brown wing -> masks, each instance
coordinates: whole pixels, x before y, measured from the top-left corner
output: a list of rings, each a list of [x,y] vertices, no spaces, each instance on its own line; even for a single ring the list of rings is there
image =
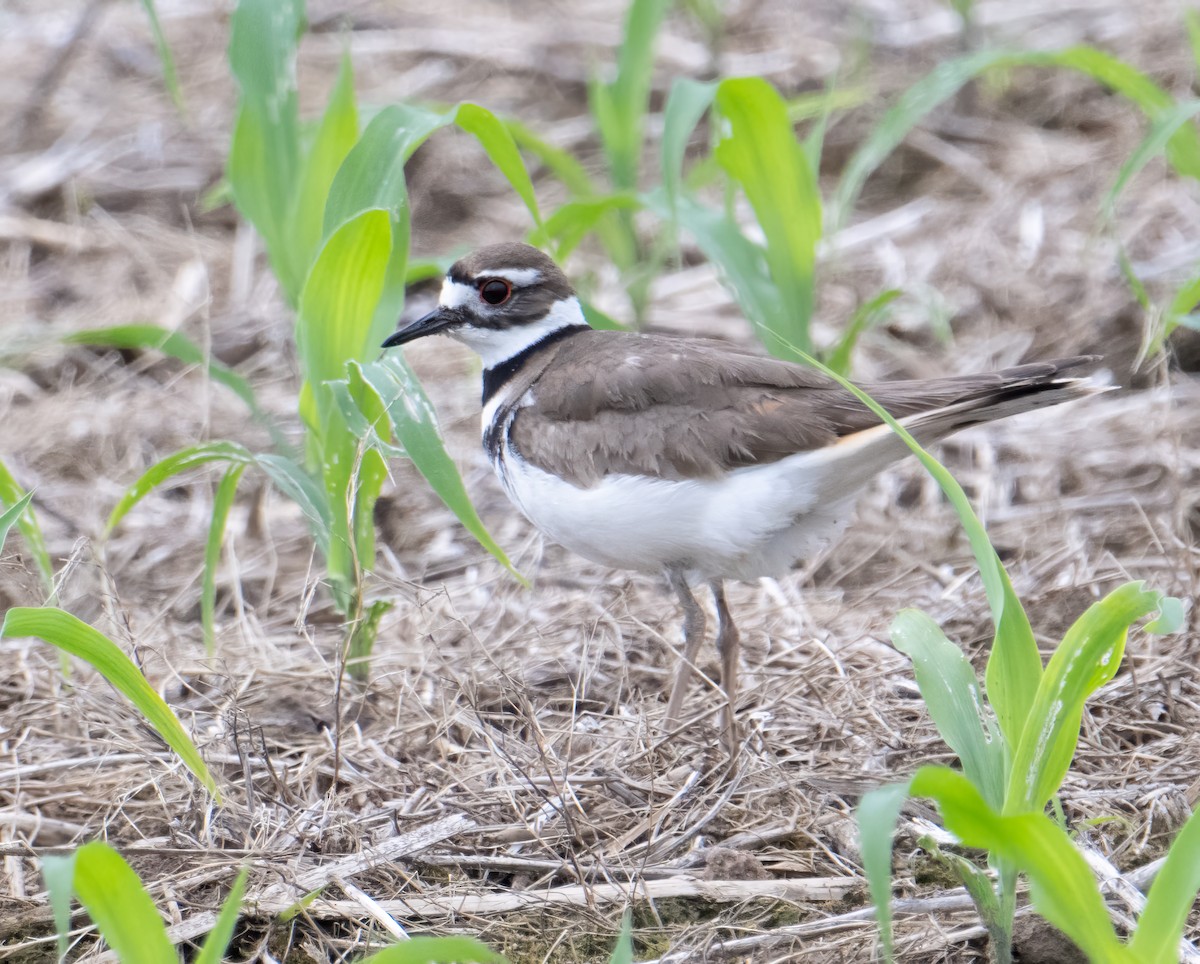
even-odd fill
[[[532,384],[533,403],[517,410],[511,429],[513,444],[528,462],[586,486],[611,473],[638,473],[674,480],[714,477],[733,468],[773,462],[795,453],[830,445],[839,438],[879,424],[879,420],[850,393],[811,368],[750,354],[718,343],[668,337],[596,331],[565,339],[555,356]],[[1048,378],[1070,362],[1058,362],[978,375],[924,381],[883,383],[864,387],[897,418],[956,402],[995,395],[1009,385]]]

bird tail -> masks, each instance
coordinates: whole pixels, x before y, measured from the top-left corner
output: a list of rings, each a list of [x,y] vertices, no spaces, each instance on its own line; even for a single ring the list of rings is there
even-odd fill
[[[926,383],[930,388],[943,389],[953,401],[900,417],[898,421],[921,445],[926,446],[954,433],[976,425],[1106,392],[1114,387],[1086,378],[1063,375],[1063,371],[1096,360],[1092,355],[1000,370],[986,377],[968,376]],[[820,486],[825,498],[833,498],[849,489],[856,489],[877,473],[910,453],[908,446],[886,423],[846,435],[826,451],[829,472],[821,473]],[[886,398],[879,398],[885,408],[889,408]]]

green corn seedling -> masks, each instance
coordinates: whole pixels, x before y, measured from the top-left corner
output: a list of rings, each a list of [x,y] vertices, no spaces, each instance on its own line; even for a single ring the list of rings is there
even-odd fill
[[[109,516],[108,531],[149,491],[181,472],[209,463],[224,464],[206,544],[201,606],[205,641],[211,652],[214,634],[215,574],[230,508],[245,468],[258,469],[302,508],[323,559],[334,603],[347,620],[347,644],[351,657],[368,655],[384,605],[364,598],[364,579],[375,559],[373,508],[387,476],[383,450],[368,444],[346,423],[345,393],[382,441],[419,438],[420,444],[404,444],[403,450],[472,533],[507,567],[510,563],[484,529],[445,450],[421,388],[398,355],[379,365],[407,392],[405,405],[384,403],[370,379],[350,375],[350,365],[372,365],[402,309],[408,270],[409,214],[403,164],[434,131],[451,125],[473,135],[527,206],[535,225],[541,222],[531,182],[512,134],[491,112],[471,103],[440,112],[396,105],[380,111],[360,134],[350,63],[344,60],[326,109],[308,138],[299,119],[295,86],[296,48],[304,26],[304,7],[300,1],[241,0],[233,19],[229,61],[242,93],[228,165],[229,188],[235,203],[260,233],[285,298],[296,310],[296,338],[302,378],[297,410],[305,428],[304,454],[298,457],[281,444],[274,453],[253,453],[236,443],[214,442],[191,446],[153,465],[128,491]],[[80,341],[119,346],[154,347],[185,362],[202,366],[257,410],[252,391],[235,373],[207,360],[188,339],[143,325],[76,335]],[[352,666],[358,674],[366,670],[361,660]]]
[[[1086,699],[1117,674],[1129,627],[1157,612],[1149,631],[1172,632],[1182,620],[1182,603],[1134,583],[1125,584],[1088,610],[1069,631],[1044,669],[1028,619],[983,526],[956,480],[879,405],[832,370],[808,358],[854,393],[897,432],[936,480],[958,514],[971,545],[992,612],[995,632],[982,690],[963,652],[948,640],[933,621],[918,611],[901,612],[891,628],[894,645],[912,658],[918,686],[940,734],[960,759],[962,772],[926,766],[911,780],[866,794],[859,810],[861,846],[887,959],[891,961],[890,872],[891,838],[900,807],[908,796],[930,796],[937,800],[953,833],[963,813],[981,822],[995,815],[990,831],[1003,837],[1010,817],[1026,836],[1023,848],[974,844],[960,834],[965,844],[988,847],[995,882],[966,860],[953,861],[989,932],[993,958],[999,964],[1010,962],[1017,876],[1024,871],[1036,882],[1052,869],[1046,837],[1061,832],[1042,812],[1071,767]],[[1047,904],[1046,893],[1058,894],[1054,885],[1037,883],[1038,907],[1056,924],[1075,915],[1076,923],[1064,931],[1100,960],[1130,960],[1113,935],[1111,943],[1094,927],[1095,913],[1082,917],[1080,907],[1102,905],[1098,892],[1078,891],[1078,865],[1084,862],[1062,836],[1073,856],[1066,871],[1077,884],[1070,897],[1080,904],[1068,912]],[[1190,855],[1195,844],[1185,842],[1180,853]],[[1042,863],[1030,863],[1030,856],[1040,854]]]

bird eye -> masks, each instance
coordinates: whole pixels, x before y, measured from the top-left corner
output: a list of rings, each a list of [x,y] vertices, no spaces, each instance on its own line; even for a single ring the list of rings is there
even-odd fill
[[[499,306],[508,300],[511,295],[512,287],[509,282],[499,279],[493,279],[482,282],[479,289],[480,298],[486,303],[493,306]]]

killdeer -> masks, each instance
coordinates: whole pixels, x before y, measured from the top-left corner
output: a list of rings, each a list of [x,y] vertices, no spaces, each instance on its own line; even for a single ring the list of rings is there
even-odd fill
[[[731,753],[737,745],[735,709],[739,635],[724,594],[723,581],[780,575],[833,540],[848,522],[857,493],[876,473],[910,452],[903,442],[852,394],[813,369],[704,339],[590,329],[571,284],[552,259],[528,244],[504,243],[483,248],[451,266],[436,309],[392,334],[382,345],[391,348],[437,332],[451,335],[482,358],[482,445],[509,498],[545,536],[590,560],[616,568],[665,573],[683,608],[685,652],[668,701],[666,723],[674,728],[707,619],[690,586],[707,581],[714,596],[718,625],[716,644],[721,657],[724,726]],[[973,375],[864,385],[920,442],[929,443],[965,427],[1073,399],[1097,391],[1086,381],[1061,374],[1094,359],[1089,355]]]

